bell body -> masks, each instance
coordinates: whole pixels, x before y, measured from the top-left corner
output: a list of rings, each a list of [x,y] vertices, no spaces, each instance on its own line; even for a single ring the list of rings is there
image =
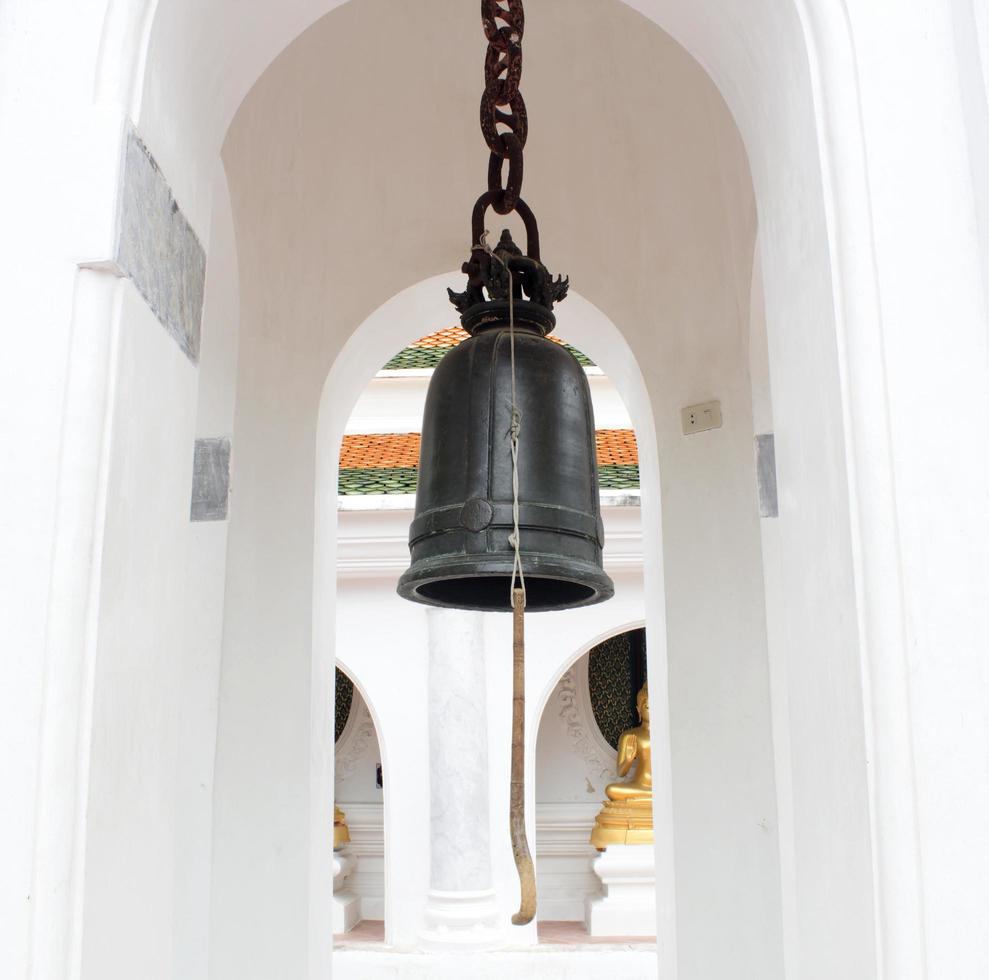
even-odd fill
[[[511,348],[507,303],[488,303],[465,312],[463,322],[471,336],[444,356],[432,375],[424,410],[415,514],[409,537],[412,564],[397,586],[400,596],[427,604],[470,609],[509,611],[514,550],[510,539],[513,528],[513,504]],[[514,333],[516,400],[521,416],[518,457],[520,539],[527,611],[565,609],[602,601],[613,595],[613,583],[602,567],[603,532],[597,479],[594,419],[589,387],[583,368],[564,347],[545,339],[554,322],[552,313],[534,303],[516,301]]]

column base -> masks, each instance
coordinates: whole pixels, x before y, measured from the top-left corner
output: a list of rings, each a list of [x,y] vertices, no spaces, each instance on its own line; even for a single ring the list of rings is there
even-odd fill
[[[479,952],[500,948],[503,944],[503,935],[497,924],[498,911],[493,889],[477,891],[461,891],[451,892],[430,890],[425,912],[427,926],[420,934],[419,948],[431,952]]]
[[[654,937],[656,932],[655,867],[654,848],[649,845],[610,845],[593,861],[593,870],[602,881],[604,895],[588,897],[585,907],[585,924],[591,937]]]
[[[345,879],[356,867],[356,860],[352,855],[337,851],[334,855],[333,872],[333,934],[342,934],[351,930],[361,919],[361,904],[359,896],[345,889]]]

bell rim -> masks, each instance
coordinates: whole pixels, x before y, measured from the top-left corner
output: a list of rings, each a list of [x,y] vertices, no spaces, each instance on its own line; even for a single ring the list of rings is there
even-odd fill
[[[436,583],[472,579],[511,578],[513,563],[511,558],[500,555],[485,561],[477,561],[479,556],[471,555],[460,561],[443,560],[431,568],[410,567],[399,579],[396,590],[402,598],[428,606],[491,612],[511,612],[507,591],[504,606],[481,605],[462,602],[446,602],[420,593],[419,589]],[[526,612],[564,611],[594,605],[612,598],[615,590],[613,580],[600,566],[568,560],[562,563],[556,555],[547,556],[524,554],[523,560],[530,568],[524,572],[526,581],[540,580],[560,582],[590,590],[590,594],[580,600],[557,605],[527,605]],[[538,564],[537,568],[531,568],[533,562]]]

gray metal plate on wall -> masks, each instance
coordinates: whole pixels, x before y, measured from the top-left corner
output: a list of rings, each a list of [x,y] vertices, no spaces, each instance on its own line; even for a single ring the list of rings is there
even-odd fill
[[[190,516],[190,521],[214,521],[225,520],[228,515],[230,460],[230,440],[226,437],[197,439],[195,443],[193,477]]]
[[[198,363],[206,267],[206,254],[195,233],[180,209],[162,172],[135,129],[130,125],[126,136],[118,210],[113,263],[119,272],[131,280],[161,323],[193,363]]]
[[[778,496],[774,433],[755,435],[757,478],[760,516],[766,518],[773,518],[778,517]]]

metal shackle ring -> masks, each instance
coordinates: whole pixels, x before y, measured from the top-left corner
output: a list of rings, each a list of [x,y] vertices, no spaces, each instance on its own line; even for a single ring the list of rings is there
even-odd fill
[[[534,214],[525,202],[519,197],[513,209],[522,220],[526,233],[526,256],[540,262],[540,249],[538,225]],[[487,209],[495,203],[499,192],[493,191],[488,191],[478,197],[474,206],[472,214],[471,241],[475,246],[480,243],[485,232],[484,225],[484,220]]]

